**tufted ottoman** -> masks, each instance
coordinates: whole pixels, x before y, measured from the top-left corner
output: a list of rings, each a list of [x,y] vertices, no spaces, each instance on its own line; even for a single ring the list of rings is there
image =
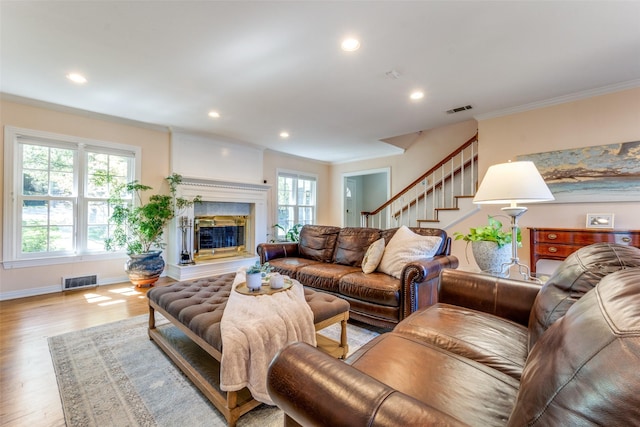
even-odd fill
[[[195,384],[226,418],[230,426],[234,425],[239,417],[260,404],[244,389],[238,392],[222,392],[219,387],[219,363],[212,363],[211,357],[220,362],[222,355],[222,339],[220,329],[220,324],[236,273],[224,275],[174,283],[167,286],[152,288],[147,294],[149,301],[149,336]],[[347,335],[347,321],[349,317],[349,303],[335,296],[305,288],[305,298],[313,314],[315,330],[319,331],[340,321],[341,329],[339,342],[317,333],[318,348],[337,358],[345,358],[348,352]],[[164,328],[156,327],[155,314],[156,310],[172,323],[173,328]],[[212,372],[211,365],[217,365]]]

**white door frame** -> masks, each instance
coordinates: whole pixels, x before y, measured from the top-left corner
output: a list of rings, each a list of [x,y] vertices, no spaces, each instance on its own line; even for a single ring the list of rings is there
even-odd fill
[[[391,189],[391,167],[385,167],[383,168],[372,169],[359,171],[354,172],[342,173],[341,188],[341,213],[342,211],[341,220],[343,228],[346,222],[346,213],[345,190],[346,188],[345,183],[346,179],[350,177],[385,173],[387,178],[386,181],[386,195],[387,201],[390,197]],[[356,215],[360,216],[360,212]]]

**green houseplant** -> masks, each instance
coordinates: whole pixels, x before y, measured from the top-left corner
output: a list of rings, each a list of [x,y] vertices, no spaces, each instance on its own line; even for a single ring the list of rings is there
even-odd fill
[[[255,291],[261,289],[262,280],[268,273],[272,272],[274,268],[270,266],[268,262],[261,264],[257,260],[254,265],[250,266],[246,271],[246,280],[247,286],[250,290]]]
[[[177,187],[182,181],[182,175],[175,173],[165,178],[169,186],[169,194],[154,194],[149,197],[147,203],[143,202],[142,193],[153,188],[135,181],[124,184],[115,184],[109,200],[113,210],[110,221],[113,226],[112,234],[104,241],[106,250],[125,249],[130,258],[125,267],[131,282],[138,286],[149,285],[156,281],[164,269],[164,261],[160,255],[165,245],[162,238],[165,229],[168,224],[176,215],[181,210],[201,200],[200,195],[190,199],[176,197]],[[105,176],[101,179],[109,180],[109,176]]]
[[[502,266],[510,262],[512,254],[512,234],[510,230],[505,231],[501,222],[492,216],[488,216],[488,224],[480,227],[472,227],[467,234],[457,232],[452,235],[457,240],[463,240],[467,242],[467,248],[470,243],[473,255],[476,262],[481,270],[496,275],[506,277],[509,273],[502,271]],[[517,231],[517,241],[519,246],[521,241],[521,234],[519,228]]]
[[[272,226],[275,230],[275,235],[278,236],[277,230],[281,230],[284,233],[286,242],[298,242],[300,237],[300,232],[303,225],[301,224],[296,224],[292,226],[288,231],[280,224],[276,224]]]

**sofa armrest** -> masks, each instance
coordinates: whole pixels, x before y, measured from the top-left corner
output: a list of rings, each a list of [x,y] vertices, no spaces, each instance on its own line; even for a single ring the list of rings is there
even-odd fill
[[[527,327],[530,313],[537,295],[541,287],[539,284],[517,280],[500,278],[486,274],[461,271],[457,270],[442,270],[440,277],[437,297],[439,302],[460,306],[492,314],[518,323]]]
[[[424,307],[434,304],[437,300],[437,287],[441,271],[445,269],[454,269],[458,267],[459,263],[458,258],[454,256],[439,255],[432,258],[427,258],[409,263],[404,268],[401,275],[402,297],[401,305],[402,320],[418,309]]]
[[[295,257],[299,256],[298,242],[281,242],[279,243],[262,243],[257,246],[257,254],[259,255],[261,263],[265,263],[272,259],[288,257]]]
[[[272,361],[267,375],[267,386],[270,397],[287,415],[302,425],[358,426],[451,425],[461,425],[460,422],[441,412],[368,376],[349,365],[326,354],[307,344],[299,342],[289,345],[280,351]]]

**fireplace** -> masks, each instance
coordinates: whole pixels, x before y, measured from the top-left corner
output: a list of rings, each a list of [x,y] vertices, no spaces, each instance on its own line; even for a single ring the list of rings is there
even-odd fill
[[[182,221],[178,221],[168,234],[169,240],[165,254],[167,263],[166,274],[177,280],[183,280],[235,272],[238,268],[251,265],[257,260],[256,247],[267,240],[267,199],[270,185],[220,181],[183,176],[183,181],[178,187],[177,196],[191,198],[200,195],[203,201],[181,213]],[[182,253],[185,246],[192,251],[193,263],[184,263]],[[181,224],[188,224],[187,231],[181,228]]]
[[[204,216],[196,216],[194,220],[194,261],[197,263],[202,261],[230,257],[247,254],[245,237],[247,228],[250,228],[250,217],[242,215],[218,215],[210,216],[206,215]]]

